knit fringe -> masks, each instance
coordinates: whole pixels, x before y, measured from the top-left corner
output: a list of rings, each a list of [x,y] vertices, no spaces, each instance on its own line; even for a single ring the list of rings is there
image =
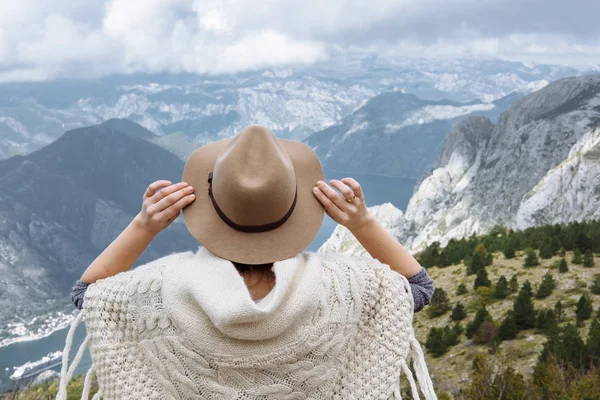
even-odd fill
[[[75,319],[72,324],[67,335],[63,356],[59,388],[57,395],[56,400],[67,400],[67,386],[80,362],[89,341],[89,336],[87,335],[77,352],[69,368],[69,355],[72,345],[74,333],[84,317],[82,312],[80,312]],[[88,371],[85,376],[83,392],[81,399],[88,399],[91,386],[91,377],[94,368],[92,366]]]
[[[438,400],[434,390],[433,384],[430,378],[427,366],[425,361],[424,354],[420,345],[414,335],[410,337],[410,351],[406,361],[408,362],[412,361],[412,365],[416,376],[419,387],[425,400]],[[414,399],[419,399],[418,393],[416,393],[416,386],[411,372],[408,368],[407,376],[411,385],[412,395]]]

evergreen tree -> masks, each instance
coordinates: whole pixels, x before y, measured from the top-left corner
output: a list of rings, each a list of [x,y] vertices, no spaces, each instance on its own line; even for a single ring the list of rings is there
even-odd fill
[[[594,266],[594,257],[591,251],[591,250],[588,249],[585,253],[583,259],[583,266],[589,268]]]
[[[476,289],[481,286],[489,287],[491,286],[491,282],[488,277],[487,272],[485,267],[482,267],[477,271],[476,276],[474,283],[474,289]]]
[[[515,257],[516,245],[514,238],[515,237],[511,235],[506,241],[506,243],[503,250],[503,253],[506,259],[511,259]]]
[[[452,311],[450,318],[454,321],[459,321],[464,319],[467,315],[464,307],[462,303],[461,302],[457,302],[453,310]]]
[[[468,291],[464,283],[460,283],[462,284],[459,284],[456,291],[456,295],[459,295],[466,294]]]
[[[444,340],[448,348],[456,345],[459,343],[459,339],[460,335],[462,332],[462,327],[457,323],[451,328],[448,326],[444,327]]]
[[[548,271],[544,276],[536,294],[536,298],[540,299],[548,297],[552,292],[556,285],[556,284],[552,276]]]
[[[566,256],[566,249],[563,247],[562,246],[559,252],[559,256],[563,258]]]
[[[541,332],[545,333],[549,333],[553,331],[557,328],[557,323],[556,319],[555,314],[552,310],[547,310],[543,309],[545,310],[541,310],[537,313],[536,324],[536,329]]]
[[[582,326],[583,322],[591,317],[593,310],[593,306],[591,298],[587,294],[583,294],[580,298],[577,304],[576,311],[576,321],[578,326]]]
[[[535,327],[535,311],[532,299],[532,290],[529,281],[525,281],[518,294],[514,302],[513,309],[515,320],[518,328],[521,330],[529,329]]]
[[[562,322],[562,320],[564,315],[563,306],[561,301],[558,301],[555,305],[554,309],[555,317],[558,323]]]
[[[467,275],[471,275],[476,274],[479,270],[484,268],[485,266],[485,259],[486,255],[485,255],[480,252],[475,251],[472,256],[471,261],[467,267]]]
[[[600,367],[600,320],[597,316],[592,321],[588,334],[586,346],[587,354],[591,363],[596,367]]]
[[[501,341],[515,339],[518,331],[518,328],[512,311],[510,311],[507,316],[503,320],[499,328],[498,336]]]
[[[524,266],[526,267],[530,267],[539,265],[539,261],[537,256],[535,252],[536,251],[531,248],[527,248],[525,251],[526,259],[525,257]]]
[[[600,294],[600,274],[594,274],[593,278],[593,282],[591,287],[590,288],[592,294]]]
[[[435,290],[431,300],[431,302],[427,310],[429,317],[432,318],[438,317],[448,312],[451,308],[446,292],[441,287]]]
[[[560,251],[561,247],[562,249],[562,244],[558,237],[554,235],[551,238],[551,248],[553,255]]]
[[[505,276],[503,274],[499,279],[495,287],[494,293],[494,297],[498,299],[503,299],[507,297],[509,293],[508,282]]]
[[[517,275],[513,275],[509,283],[509,289],[510,293],[514,293],[518,292],[519,288],[518,284]]]
[[[559,271],[560,273],[564,273],[568,272],[568,268],[567,263],[564,257],[560,261],[559,267]]]
[[[574,251],[574,253],[572,259],[572,264],[581,265],[583,262],[581,251],[577,247]]]
[[[472,339],[475,334],[481,325],[485,321],[491,321],[492,317],[484,306],[478,310],[474,318],[471,322],[467,324],[466,333],[467,338]]]
[[[583,369],[587,363],[586,347],[583,341],[579,335],[578,328],[571,324],[568,324],[564,329],[560,339],[560,342],[558,346],[558,359],[569,362],[578,369]]]
[[[433,357],[438,357],[446,353],[448,346],[444,337],[444,331],[442,328],[438,328],[432,327],[429,332],[425,345],[425,346],[429,353],[431,353]]]
[[[553,257],[554,256],[554,252],[552,248],[552,245],[550,241],[544,241],[541,246],[540,248],[539,255],[542,259],[549,259]]]

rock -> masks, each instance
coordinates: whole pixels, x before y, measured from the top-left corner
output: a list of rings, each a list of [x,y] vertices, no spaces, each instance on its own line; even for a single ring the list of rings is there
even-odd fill
[[[368,255],[364,249],[348,229],[341,225],[337,225],[331,237],[322,245],[318,251],[324,253],[340,253],[350,255],[359,256]],[[370,207],[369,210],[378,221],[391,233],[395,235],[398,224],[402,221],[403,215],[402,211],[393,206],[391,203],[385,203],[381,205]]]
[[[41,373],[32,381],[30,385],[33,386],[33,385],[37,385],[50,381],[60,380],[60,374],[57,372],[53,370],[46,370]]]
[[[438,240],[443,246],[452,238],[460,238],[474,233],[482,234],[499,225],[522,229],[528,226],[573,221],[598,217],[600,191],[599,172],[600,149],[598,129],[600,125],[600,74],[559,80],[515,103],[500,119],[499,124],[493,125],[484,118],[469,118],[456,125],[447,138],[435,169],[421,183],[409,202],[404,219],[397,230],[399,238],[411,249],[417,251]]]

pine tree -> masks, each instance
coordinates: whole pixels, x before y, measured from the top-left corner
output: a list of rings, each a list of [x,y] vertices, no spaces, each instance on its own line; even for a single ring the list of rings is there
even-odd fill
[[[539,332],[547,333],[551,332],[557,328],[557,323],[554,311],[552,310],[544,310],[546,309],[538,311],[536,321],[536,328]]]
[[[590,288],[592,294],[600,294],[600,274],[594,274],[593,278],[593,282]]]
[[[563,306],[561,301],[559,301],[555,304],[554,311],[557,322],[558,323],[562,322],[563,317],[564,315]]]
[[[452,311],[450,318],[454,321],[459,321],[464,319],[467,315],[464,307],[462,303],[461,302],[457,302],[453,310]]]
[[[502,274],[496,284],[494,291],[494,297],[498,299],[503,299],[507,297],[509,293],[508,283],[506,277]]]
[[[593,310],[593,306],[591,298],[587,294],[583,294],[580,298],[577,304],[576,311],[576,321],[578,326],[582,326],[583,322],[591,317]]]
[[[503,253],[506,259],[511,259],[515,257],[516,245],[515,241],[513,236],[510,236],[506,241],[505,248],[504,246]]]
[[[514,302],[513,309],[515,320],[518,328],[521,330],[529,329],[535,327],[535,311],[532,299],[532,290],[529,281],[525,281],[520,290]]]
[[[575,367],[579,369],[583,369],[587,363],[586,347],[579,334],[577,327],[569,323],[564,329],[560,338],[560,342],[558,345],[558,359],[569,362]]]
[[[456,291],[456,295],[459,295],[466,294],[468,291],[464,283],[460,283],[462,284],[459,284]]]
[[[583,262],[583,266],[586,267],[590,268],[594,266],[594,257],[591,251],[591,250],[588,249],[585,253],[584,255]]]
[[[509,289],[510,293],[514,293],[518,292],[519,288],[517,277],[516,273],[515,275],[513,275],[509,283]]]
[[[583,262],[581,251],[577,247],[574,251],[574,253],[572,259],[572,264],[581,265]]]
[[[530,267],[539,265],[539,261],[537,256],[535,252],[536,251],[531,248],[527,248],[525,251],[526,258],[525,259],[524,266],[526,267]]]
[[[556,285],[556,284],[552,276],[548,271],[544,276],[536,294],[536,298],[540,299],[548,297],[552,292]]]
[[[567,263],[564,257],[560,261],[559,267],[559,271],[560,273],[564,273],[568,272],[568,268]]]
[[[487,272],[485,267],[482,267],[477,271],[476,276],[474,283],[474,289],[476,289],[481,286],[489,287],[491,286],[491,282],[488,277]]]
[[[554,252],[552,248],[552,245],[550,241],[544,241],[540,248],[539,255],[542,259],[549,259],[553,257],[554,256]]]
[[[438,317],[448,312],[451,308],[446,292],[441,287],[435,290],[431,300],[431,302],[427,310],[429,317],[432,318]]]
[[[589,358],[591,363],[596,367],[600,367],[600,319],[596,316],[592,321],[588,334],[586,346],[587,354]]]
[[[448,348],[456,345],[459,343],[459,339],[460,335],[462,332],[462,327],[457,323],[451,328],[448,326],[444,327],[444,331],[443,334],[445,343]]]
[[[467,338],[473,338],[473,337],[481,325],[485,321],[492,320],[492,317],[484,306],[478,310],[473,320],[468,324],[467,323],[466,334]]]
[[[503,320],[499,328],[498,336],[501,341],[515,339],[518,331],[518,328],[512,311],[511,310]]]
[[[566,249],[563,247],[562,246],[559,252],[560,257],[564,258],[566,255]]]
[[[475,251],[471,259],[471,261],[467,267],[467,275],[471,275],[476,274],[479,270],[484,268],[485,266],[485,259],[486,255],[484,255],[480,252]]]
[[[442,328],[438,328],[432,327],[429,332],[425,345],[425,346],[429,353],[431,353],[433,357],[438,357],[446,353],[448,347],[446,341],[444,337],[444,331]]]

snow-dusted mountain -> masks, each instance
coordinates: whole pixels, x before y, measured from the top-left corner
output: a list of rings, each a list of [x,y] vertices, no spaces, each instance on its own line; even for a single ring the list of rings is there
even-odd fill
[[[484,115],[495,118],[519,97],[516,93],[489,103],[478,101],[463,103],[446,100],[434,101],[421,99],[414,95],[400,92],[385,92],[374,97],[363,106],[337,124],[327,128],[308,137],[305,141],[318,154],[326,169],[352,173],[394,176],[405,178],[417,179],[430,169],[443,146],[444,140],[455,123],[470,115]]]
[[[349,54],[341,54],[324,62],[300,69],[281,69],[212,77],[184,75],[141,76],[137,75],[106,78],[95,81],[66,81],[0,84],[0,159],[16,154],[26,154],[51,142],[67,130],[99,123],[112,118],[128,118],[159,134],[162,146],[184,157],[197,145],[232,135],[248,124],[256,123],[268,126],[281,136],[302,140],[310,134],[334,125],[379,93],[389,91],[403,91],[430,100],[446,99],[469,102],[478,98],[487,103],[514,92],[528,92],[556,78],[576,74],[576,70],[552,66],[526,66],[520,63],[464,60],[442,61],[412,59],[394,60],[387,58]]]
[[[374,209],[378,219],[385,221],[396,236],[411,250],[418,251],[428,244],[438,240],[443,246],[452,238],[460,238],[474,233],[481,234],[498,225],[521,229],[532,226],[600,218],[600,74],[556,81],[539,91],[517,102],[501,118],[496,126],[486,117],[470,117],[457,124],[448,136],[435,168],[420,184],[410,200],[403,216],[399,210],[387,207],[385,217],[379,209]],[[346,249],[356,254],[359,248],[349,232],[339,228],[320,251],[336,251]]]

